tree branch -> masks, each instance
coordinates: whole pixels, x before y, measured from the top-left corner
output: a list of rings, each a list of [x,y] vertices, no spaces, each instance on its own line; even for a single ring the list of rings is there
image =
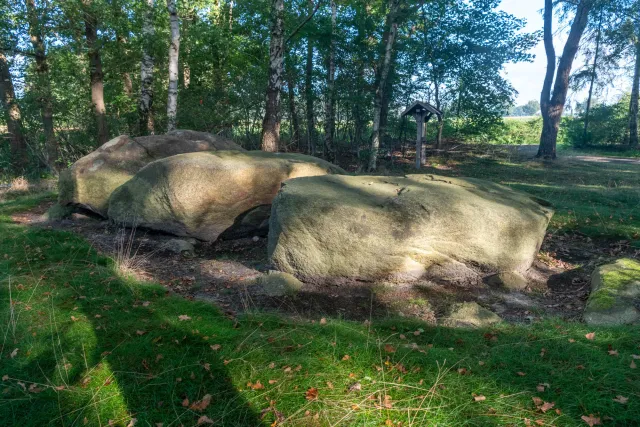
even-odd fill
[[[317,0],[317,3],[313,11],[300,23],[288,37],[285,41],[284,45],[287,45],[292,38],[312,19],[318,10],[322,2],[322,0]]]
[[[4,47],[0,46],[0,51],[7,53],[9,53],[26,56],[35,57],[36,55],[35,53],[23,51],[12,47]]]

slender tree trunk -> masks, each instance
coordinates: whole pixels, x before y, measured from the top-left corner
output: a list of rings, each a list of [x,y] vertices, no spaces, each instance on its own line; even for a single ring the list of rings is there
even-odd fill
[[[122,72],[123,86],[124,92],[129,98],[133,98],[134,94],[133,93],[133,82],[131,76],[131,74],[127,71]],[[121,48],[125,53],[127,57],[129,56],[127,51],[129,50],[126,47],[127,43],[126,39],[120,35],[116,34],[116,39]]]
[[[144,12],[142,33],[143,37],[143,48],[141,64],[141,88],[138,108],[139,116],[139,130],[141,135],[153,134],[155,130],[153,115],[152,110],[154,94],[153,90],[154,66],[155,59],[153,55],[152,45],[155,34],[155,29],[153,21],[153,16],[154,0],[146,0],[146,8]]]
[[[307,39],[307,52],[305,74],[305,91],[306,105],[307,139],[308,151],[310,155],[315,155],[316,149],[315,126],[314,109],[313,78],[313,43],[310,35]],[[308,0],[309,13],[313,10],[314,5],[312,0]]]
[[[439,151],[442,147],[442,134],[444,123],[443,116],[437,116],[438,124],[435,144],[435,148]],[[440,85],[439,80],[435,82],[435,96],[436,108],[441,111],[440,89]]]
[[[269,77],[266,98],[266,106],[262,129],[262,150],[269,152],[278,152],[280,133],[280,101],[282,82],[284,51],[284,0],[272,0],[272,9],[273,12],[271,33],[270,50]]]
[[[167,131],[176,130],[178,99],[179,55],[180,41],[180,26],[176,3],[176,0],[167,0],[167,7],[169,14],[170,27],[171,35],[169,51],[169,79],[167,109]]]
[[[334,138],[335,128],[335,110],[334,106],[335,102],[335,42],[336,20],[337,10],[335,0],[331,0],[331,17],[332,27],[330,45],[327,66],[327,92],[325,110],[325,147],[327,158],[331,161],[335,160]]]
[[[543,125],[537,157],[542,157],[546,159],[555,159],[558,133],[568,91],[571,68],[579,47],[580,41],[587,25],[590,11],[595,0],[581,0],[577,7],[574,19],[558,66],[552,96],[551,91],[555,62],[555,51],[553,47],[552,23],[553,17],[553,0],[545,0],[544,25],[544,42],[547,55],[547,71],[541,95],[541,108],[543,119]]]
[[[638,116],[639,108],[640,86],[640,41],[637,41],[635,45],[635,66],[629,111],[629,145],[632,147],[637,147],[639,142],[638,133]]]
[[[585,114],[583,137],[583,144],[587,145],[588,138],[588,134],[589,118],[591,107],[593,92],[596,80],[600,46],[602,25],[602,12],[601,12],[596,39],[596,43],[594,56],[594,60],[591,75],[590,84]]]
[[[108,141],[108,133],[106,113],[106,108],[104,98],[103,74],[99,43],[97,35],[97,28],[98,24],[96,15],[92,9],[92,0],[83,0],[83,12],[85,23],[85,34],[88,52],[90,71],[90,78],[91,96],[97,127],[97,136],[98,148]]]
[[[58,144],[54,134],[53,112],[52,103],[53,99],[49,77],[49,71],[43,36],[40,26],[41,19],[37,14],[35,0],[26,0],[27,14],[28,16],[30,40],[34,50],[36,63],[36,84],[34,85],[42,118],[45,141],[45,162],[52,171],[58,171]]]
[[[295,146],[297,150],[300,150],[300,128],[295,99],[295,89],[296,85],[295,80],[295,71],[290,61],[289,60],[286,72],[288,91],[288,99],[292,130],[291,143]]]
[[[384,43],[384,51],[381,56],[380,67],[380,78],[378,79],[374,101],[373,129],[370,158],[368,168],[371,172],[376,169],[381,136],[380,127],[381,116],[383,104],[383,94],[387,84],[387,80],[391,66],[394,46],[398,28],[397,18],[396,17],[399,6],[400,0],[389,0],[389,11],[387,17],[387,22],[388,34]]]
[[[9,66],[7,59],[4,53],[0,50],[0,96],[5,114],[8,131],[10,135],[10,145],[12,162],[16,170],[21,170],[26,164],[26,143],[24,138],[20,108],[15,99],[15,93]]]

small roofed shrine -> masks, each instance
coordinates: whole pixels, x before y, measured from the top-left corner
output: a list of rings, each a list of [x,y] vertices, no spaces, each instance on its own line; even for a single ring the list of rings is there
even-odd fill
[[[417,127],[416,152],[416,169],[420,169],[425,162],[426,158],[426,146],[423,142],[426,134],[426,123],[434,116],[439,119],[443,118],[443,114],[440,110],[428,103],[423,101],[416,101],[401,114],[401,117],[412,116],[416,119]]]

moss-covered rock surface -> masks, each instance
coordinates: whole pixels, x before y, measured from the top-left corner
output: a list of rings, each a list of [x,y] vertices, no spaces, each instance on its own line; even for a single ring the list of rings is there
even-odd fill
[[[633,259],[626,258],[618,260],[614,263],[601,266],[595,270],[592,276],[591,287],[592,291],[585,310],[584,319],[588,324],[601,325],[619,325],[640,323],[640,282],[640,263]]]

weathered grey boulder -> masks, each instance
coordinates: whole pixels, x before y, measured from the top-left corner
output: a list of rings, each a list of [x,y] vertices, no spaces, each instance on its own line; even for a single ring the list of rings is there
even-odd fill
[[[500,185],[476,179],[447,178],[429,175],[410,175],[405,177],[343,176],[330,176],[303,178],[287,181],[273,203],[270,224],[268,251],[272,263],[278,270],[292,274],[306,282],[340,281],[344,279],[369,280],[393,279],[410,280],[427,277],[465,283],[479,279],[481,274],[508,272],[525,273],[530,267],[540,247],[553,211],[548,203]]]
[[[260,277],[256,281],[258,285],[261,285],[265,294],[272,297],[291,296],[295,296],[304,286],[302,282],[301,282],[291,274],[275,271],[270,271],[269,273]]]
[[[620,259],[614,263],[601,266],[594,271],[591,280],[591,293],[583,316],[586,324],[608,326],[640,323],[640,263],[631,259]]]
[[[444,319],[443,323],[447,326],[458,327],[487,327],[495,324],[501,322],[502,319],[496,314],[489,310],[482,307],[474,302],[466,302],[455,304],[451,307],[451,311],[448,317]]]
[[[282,182],[292,178],[345,172],[338,167],[318,158],[297,154],[283,154],[260,152],[218,151],[183,154],[166,158],[149,164],[113,193],[109,204],[108,215],[115,222],[162,231],[181,236],[188,236],[207,241],[214,241],[240,218],[243,226],[263,223],[268,217],[270,210],[254,208],[270,204],[280,188]],[[252,211],[249,220],[245,214]]]
[[[59,179],[59,203],[63,206],[77,206],[91,211],[104,217],[107,215],[108,201],[113,191],[133,177],[138,171],[151,162],[178,154],[193,152],[224,150],[243,150],[240,146],[227,139],[201,132],[177,130],[165,135],[157,135],[133,138],[125,135],[114,138],[93,152],[75,162],[69,169],[62,172]]]

